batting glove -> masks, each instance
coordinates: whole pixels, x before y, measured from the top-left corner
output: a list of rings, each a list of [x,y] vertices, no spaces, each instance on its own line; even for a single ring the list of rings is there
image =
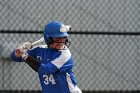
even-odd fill
[[[24,43],[17,48],[16,51],[16,57],[21,57],[22,55],[23,54],[27,52],[27,50],[29,50],[33,47],[32,43],[28,42],[26,42]]]
[[[24,42],[26,43],[22,43],[24,44],[20,46],[21,49],[26,50],[30,50],[32,47],[32,43],[28,42]]]

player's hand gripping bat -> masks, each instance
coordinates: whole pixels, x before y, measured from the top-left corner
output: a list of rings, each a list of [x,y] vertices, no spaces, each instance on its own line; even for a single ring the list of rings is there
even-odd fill
[[[39,43],[44,41],[44,37],[40,38],[40,39],[36,41],[31,43],[31,46],[33,46]],[[20,54],[20,49],[16,49],[16,53],[17,55]],[[27,51],[29,49],[27,46]],[[31,50],[31,47],[30,48]]]

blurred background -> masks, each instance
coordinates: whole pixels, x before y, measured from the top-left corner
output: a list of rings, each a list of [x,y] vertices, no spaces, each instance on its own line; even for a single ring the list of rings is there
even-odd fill
[[[69,40],[71,41],[71,46],[69,47],[72,53],[75,62],[75,66],[73,70],[76,76],[77,82],[78,80],[78,85],[84,93],[126,93],[134,91],[134,93],[140,90],[140,15],[140,0],[0,0],[0,93],[26,93],[30,92],[33,93],[40,93],[41,89],[39,79],[37,74],[26,64],[24,62],[20,63],[11,61],[10,57],[10,53],[19,45],[26,41],[32,42],[40,39],[43,35],[43,31],[45,24],[51,21],[57,20],[63,22],[64,24],[68,24],[72,25],[72,31],[68,33],[70,34]]]

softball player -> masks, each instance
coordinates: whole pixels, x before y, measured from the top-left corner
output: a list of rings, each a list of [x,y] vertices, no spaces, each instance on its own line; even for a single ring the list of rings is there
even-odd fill
[[[67,37],[69,36],[67,32],[69,30],[63,23],[56,21],[51,21],[53,22],[49,22],[45,27],[44,32],[44,39],[47,45],[43,46],[37,46],[32,48],[32,44],[28,42],[25,43],[19,47],[17,48],[20,49],[20,54],[16,53],[16,50],[14,50],[11,54],[11,58],[12,60],[17,62],[21,62],[25,61],[30,67],[38,73],[42,89],[42,93],[82,93],[80,89],[77,86],[77,82],[75,78],[74,74],[72,70],[74,63],[71,52],[70,51],[66,45],[68,43],[68,39]]]

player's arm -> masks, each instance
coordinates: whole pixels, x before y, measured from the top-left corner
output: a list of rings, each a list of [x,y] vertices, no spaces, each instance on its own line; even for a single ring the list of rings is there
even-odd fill
[[[22,57],[27,64],[35,71],[41,73],[45,74],[43,73],[49,74],[54,73],[58,71],[57,67],[52,64],[49,62],[48,64],[44,64],[40,62],[40,61],[36,59],[31,56],[28,56],[28,54],[23,54]]]
[[[73,66],[73,62],[70,51],[68,50],[63,50],[62,52],[61,50],[61,55],[58,56],[60,57],[58,57],[52,61],[51,62],[47,62],[49,64],[40,64],[40,66],[38,72],[41,72],[49,74],[54,73],[60,71],[58,72],[62,72],[67,71],[67,70],[72,68]],[[45,63],[46,63],[46,62],[42,62]]]
[[[28,65],[35,71],[39,73],[48,74],[52,74],[53,73],[66,71],[67,69],[72,68],[73,64],[74,63],[69,63],[69,62],[61,66],[60,68],[56,66],[56,65],[51,62],[49,62],[46,64],[41,63],[40,61],[30,56],[27,56],[23,57],[23,58]],[[58,61],[57,58],[56,61]],[[63,62],[62,59],[61,62]]]
[[[73,66],[73,61],[71,55],[72,54],[68,51],[66,51],[62,53],[59,57],[54,60],[50,62],[41,62],[38,60],[30,56],[29,57],[27,53],[23,55],[22,56],[22,57],[29,66],[34,70],[39,73],[48,74],[50,74],[58,72],[62,72],[72,68]],[[43,63],[47,63],[48,64],[43,64]]]
[[[41,62],[38,62],[40,61],[32,57],[25,54],[23,55],[25,56],[22,56],[24,60],[33,70],[37,72],[41,64]]]

